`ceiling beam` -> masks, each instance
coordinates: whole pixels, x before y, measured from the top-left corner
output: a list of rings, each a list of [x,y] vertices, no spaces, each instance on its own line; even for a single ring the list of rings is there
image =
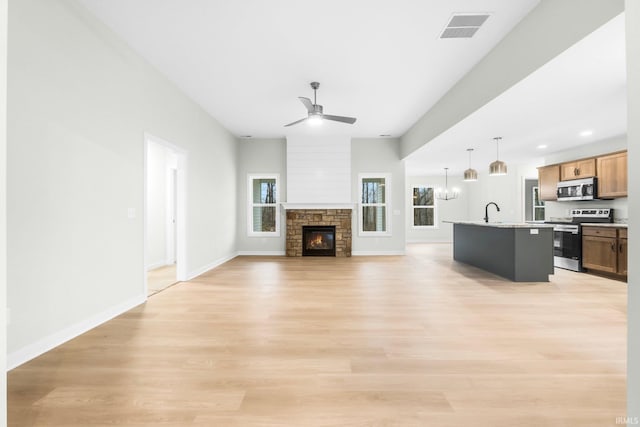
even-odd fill
[[[540,4],[535,8],[466,75],[451,89],[401,137],[401,157],[406,157],[498,96],[577,42],[610,20],[624,11],[624,0],[541,0]]]

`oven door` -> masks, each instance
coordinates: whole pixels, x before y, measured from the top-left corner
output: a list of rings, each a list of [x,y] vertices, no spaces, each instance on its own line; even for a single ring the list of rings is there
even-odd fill
[[[579,225],[554,225],[554,266],[581,272],[581,247],[582,245]]]

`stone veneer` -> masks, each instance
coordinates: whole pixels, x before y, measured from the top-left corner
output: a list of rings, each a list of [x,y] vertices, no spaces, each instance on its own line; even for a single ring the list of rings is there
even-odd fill
[[[310,225],[324,225],[331,226],[335,225],[336,229],[335,241],[336,249],[336,257],[351,257],[352,235],[352,209],[294,209],[286,211],[286,255],[292,257],[297,257],[302,256],[302,227]]]

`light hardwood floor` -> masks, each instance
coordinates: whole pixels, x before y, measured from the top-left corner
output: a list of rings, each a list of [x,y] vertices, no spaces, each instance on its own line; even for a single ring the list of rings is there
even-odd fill
[[[407,256],[328,258],[239,257],[189,282],[180,283],[150,298],[147,303],[8,373],[10,426],[168,425],[177,426],[493,426],[613,426],[625,412],[626,283],[557,269],[550,283],[512,283],[474,268],[452,261],[450,244],[410,245]]]
[[[170,264],[172,265],[167,265],[151,270],[147,272],[147,279],[148,297],[164,290],[177,282],[176,275],[176,264]]]

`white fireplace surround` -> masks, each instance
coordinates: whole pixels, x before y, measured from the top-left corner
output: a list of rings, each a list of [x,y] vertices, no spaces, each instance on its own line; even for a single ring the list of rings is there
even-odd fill
[[[351,194],[351,138],[347,136],[325,135],[292,135],[287,137],[287,203],[282,205],[287,209],[353,209]]]

